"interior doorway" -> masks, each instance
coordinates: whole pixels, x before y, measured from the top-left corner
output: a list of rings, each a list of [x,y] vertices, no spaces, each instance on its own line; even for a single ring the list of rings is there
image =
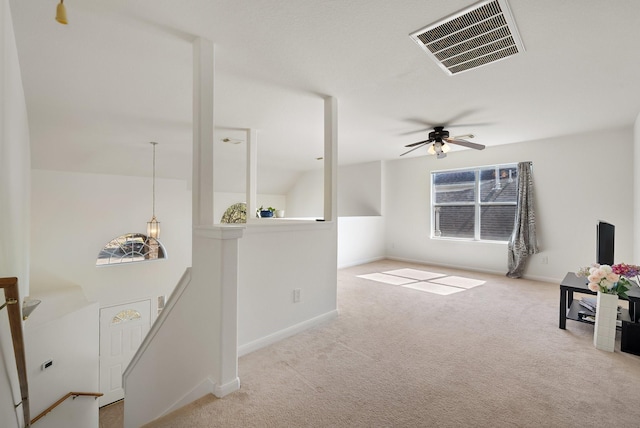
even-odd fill
[[[99,379],[100,391],[104,394],[100,399],[100,406],[104,406],[124,398],[124,391],[122,381],[122,375],[150,328],[151,322],[151,300],[144,300],[135,302],[102,308],[100,312],[100,372]]]

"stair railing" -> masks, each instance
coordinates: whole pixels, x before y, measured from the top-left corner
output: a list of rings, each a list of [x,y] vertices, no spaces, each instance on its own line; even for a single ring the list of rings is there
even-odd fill
[[[30,427],[30,421],[29,400],[26,363],[24,341],[22,323],[20,299],[19,298],[18,279],[14,277],[8,278],[0,278],[0,288],[4,289],[5,303],[0,306],[0,309],[7,308],[8,317],[9,321],[16,364],[21,396],[21,402],[15,405],[15,408],[22,404],[25,427]]]
[[[74,400],[79,396],[90,396],[96,398],[103,396],[103,393],[83,392],[69,392],[60,399],[46,409],[37,416],[31,421],[31,426],[40,419],[46,415],[59,405],[63,403],[67,399],[72,396]]]

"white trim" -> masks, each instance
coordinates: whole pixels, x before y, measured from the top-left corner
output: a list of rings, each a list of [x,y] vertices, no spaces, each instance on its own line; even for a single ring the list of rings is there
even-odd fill
[[[295,220],[291,221],[287,220],[283,221],[279,219],[272,219],[268,220],[264,219],[261,224],[250,222],[252,223],[247,223],[246,234],[269,233],[292,232],[304,230],[323,230],[330,229],[334,223],[329,221],[305,221]]]
[[[485,169],[489,168],[498,167],[511,166],[512,165],[517,167],[519,161],[514,162],[509,162],[494,164],[488,164],[476,166],[469,167],[449,168],[445,169],[431,170],[430,173],[454,172],[465,171],[472,171],[478,169]]]
[[[234,380],[224,385],[219,385],[209,378],[204,379],[203,381],[190,391],[188,392],[170,406],[155,419],[160,418],[181,408],[209,394],[211,394],[219,398],[221,398],[240,389],[240,380],[237,376]]]
[[[385,256],[379,256],[377,257],[370,258],[368,259],[360,260],[338,265],[338,269],[341,269],[350,267],[357,266],[382,260],[389,258]]]
[[[238,239],[242,237],[245,226],[229,225],[217,225],[213,226],[194,226],[193,231],[194,236],[203,237],[203,238],[224,240],[229,239]]]
[[[213,394],[217,397],[221,398],[227,395],[240,389],[240,380],[237,376],[235,379],[229,382],[224,385],[215,385]]]
[[[238,355],[241,357],[257,350],[278,342],[282,340],[332,319],[336,318],[338,315],[338,310],[333,310],[326,313],[276,332],[238,347]]]
[[[215,383],[210,378],[206,378],[198,385],[174,403],[163,412],[155,419],[162,417],[191,403],[203,397],[208,394],[213,394],[217,387]]]

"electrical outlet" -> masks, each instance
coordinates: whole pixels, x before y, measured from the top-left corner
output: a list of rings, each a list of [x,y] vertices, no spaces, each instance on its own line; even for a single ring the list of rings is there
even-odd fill
[[[293,292],[293,302],[295,303],[299,303],[301,300],[301,289],[294,289]]]
[[[53,361],[51,360],[49,360],[41,364],[41,370],[43,370],[43,371],[49,368],[53,365]]]
[[[542,264],[546,264],[544,265],[548,264],[548,256],[542,256],[541,263]]]

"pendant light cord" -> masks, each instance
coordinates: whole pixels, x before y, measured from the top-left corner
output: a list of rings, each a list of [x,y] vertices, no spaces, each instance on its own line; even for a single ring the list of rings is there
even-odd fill
[[[156,147],[157,143],[155,142],[150,142],[153,146],[153,171],[152,192],[152,217],[155,218],[155,185],[156,157]]]

